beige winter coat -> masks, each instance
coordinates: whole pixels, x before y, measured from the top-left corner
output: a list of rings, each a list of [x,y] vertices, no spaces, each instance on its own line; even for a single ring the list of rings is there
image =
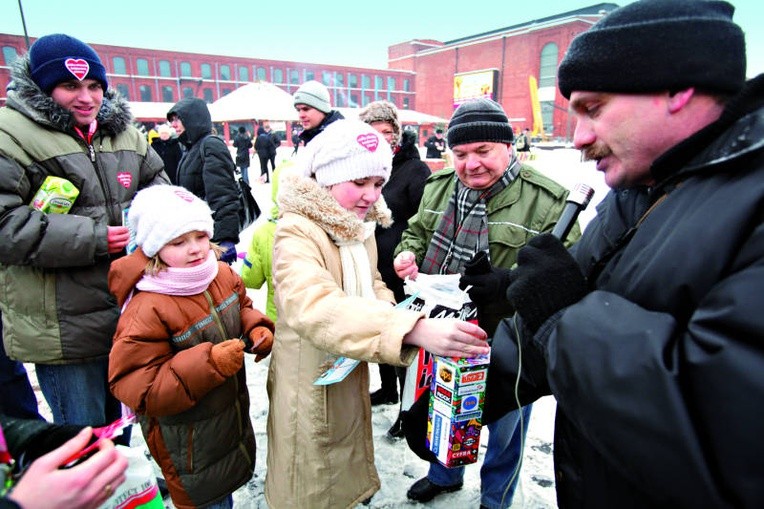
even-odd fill
[[[367,362],[408,365],[416,349],[402,345],[402,339],[423,315],[412,311],[396,309],[392,306],[393,295],[384,285],[377,270],[376,248],[373,234],[365,242],[377,300],[347,295],[342,288],[343,274],[338,246],[332,239],[362,238],[363,224],[355,215],[342,209],[330,194],[310,179],[285,175],[280,185],[279,205],[283,215],[277,226],[274,249],[273,273],[278,319],[268,378],[270,404],[267,431],[268,447],[265,495],[270,509],[299,508],[318,509],[352,507],[374,494],[381,487],[374,462]],[[327,386],[317,386],[312,383],[339,354],[363,361],[341,382]],[[366,220],[389,223],[389,212],[381,198]]]

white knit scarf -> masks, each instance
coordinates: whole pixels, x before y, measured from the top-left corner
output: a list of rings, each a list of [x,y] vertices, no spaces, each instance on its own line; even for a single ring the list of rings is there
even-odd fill
[[[354,240],[344,241],[334,240],[339,249],[343,273],[343,289],[347,295],[356,296],[360,296],[372,299],[376,298],[374,293],[372,281],[372,269],[367,252],[362,241]],[[374,234],[376,223],[372,222],[364,222],[364,241]]]
[[[145,274],[136,285],[137,290],[177,296],[188,296],[203,293],[218,274],[218,265],[215,253],[211,250],[206,261],[199,265],[187,268],[177,268],[169,267],[153,275]]]

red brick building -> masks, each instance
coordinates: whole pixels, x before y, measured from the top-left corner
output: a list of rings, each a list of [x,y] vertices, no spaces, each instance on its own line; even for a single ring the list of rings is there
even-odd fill
[[[251,81],[269,81],[291,94],[305,81],[314,79],[328,86],[334,105],[338,107],[364,106],[370,102],[382,99],[391,101],[400,109],[413,110],[448,119],[459,102],[474,96],[489,96],[503,105],[516,129],[533,128],[530,76],[537,80],[540,117],[549,138],[568,139],[572,133],[567,112],[567,102],[556,89],[556,69],[572,38],[586,30],[605,13],[616,8],[617,4],[601,3],[584,8],[450,41],[413,40],[388,47],[388,69],[374,69],[315,63],[283,61],[92,44],[105,65],[110,84],[131,101],[173,103],[184,97],[199,97],[210,103]],[[19,35],[0,34],[0,105],[4,104],[11,63],[27,50],[24,37]],[[426,139],[430,126],[422,126],[419,137]]]
[[[460,102],[471,97],[487,96],[502,104],[516,130],[533,127],[533,114],[529,78],[534,77],[537,83],[541,117],[546,135],[551,138],[569,139],[573,134],[567,111],[567,100],[558,93],[556,78],[557,67],[572,39],[589,28],[607,12],[614,10],[619,5],[611,3],[601,3],[592,6],[451,41],[415,40],[391,46],[388,51],[388,67],[415,72],[416,109],[447,119]]]

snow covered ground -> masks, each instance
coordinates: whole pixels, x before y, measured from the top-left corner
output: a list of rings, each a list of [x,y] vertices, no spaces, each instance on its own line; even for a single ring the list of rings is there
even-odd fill
[[[486,428],[481,439],[481,452],[478,464],[467,466],[463,489],[454,493],[441,495],[427,504],[413,503],[407,499],[406,492],[412,483],[427,474],[427,464],[410,452],[404,440],[390,441],[385,433],[397,417],[398,405],[384,405],[373,409],[373,423],[375,442],[375,459],[382,485],[380,490],[372,499],[369,508],[427,508],[478,507],[480,503],[480,486],[479,467],[485,452],[485,445],[489,439]],[[511,508],[538,509],[556,508],[552,454],[555,404],[553,397],[545,397],[535,403],[528,429],[518,490]],[[267,360],[255,365],[253,357],[247,356],[246,365],[251,401],[251,417],[256,435],[258,451],[255,474],[250,482],[234,493],[234,505],[239,508],[256,509],[267,508],[263,493],[267,441],[265,432],[268,404],[266,390]],[[540,150],[534,149],[535,158],[527,162],[569,188],[580,181],[595,188],[594,200],[580,217],[582,227],[593,217],[595,204],[604,197],[607,190],[601,175],[596,172],[592,163],[581,163],[579,152],[571,149]],[[271,207],[270,196],[270,184],[254,183],[253,192],[262,210],[267,214]],[[249,291],[256,307],[265,310],[265,289]],[[42,414],[50,419],[50,414],[36,384],[32,365],[27,365],[37,392]],[[243,232],[238,247],[239,251],[247,251],[254,226]],[[380,386],[376,365],[371,365],[372,377],[371,392]],[[133,433],[133,446],[143,446],[143,440],[137,427]],[[289,157],[292,148],[282,147],[279,152],[279,159]],[[257,162],[250,169],[250,176],[258,173]],[[262,216],[256,224],[266,219]],[[167,508],[174,507],[167,501]]]

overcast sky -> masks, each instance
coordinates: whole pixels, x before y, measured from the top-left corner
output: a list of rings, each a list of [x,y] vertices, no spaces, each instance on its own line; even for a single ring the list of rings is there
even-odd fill
[[[600,3],[581,0],[484,0],[475,3],[415,0],[390,0],[378,2],[350,2],[326,0],[232,0],[199,2],[171,0],[129,0],[125,2],[102,2],[90,0],[0,0],[0,33],[24,34],[18,2],[22,5],[28,33],[32,38],[60,31],[92,43],[143,47],[168,50],[379,68],[387,68],[387,46],[417,38],[446,41],[485,32]],[[760,0],[740,0],[731,2],[736,6],[735,19],[746,32],[748,45],[749,77],[764,72],[764,3]],[[619,6],[631,2],[615,1]]]

